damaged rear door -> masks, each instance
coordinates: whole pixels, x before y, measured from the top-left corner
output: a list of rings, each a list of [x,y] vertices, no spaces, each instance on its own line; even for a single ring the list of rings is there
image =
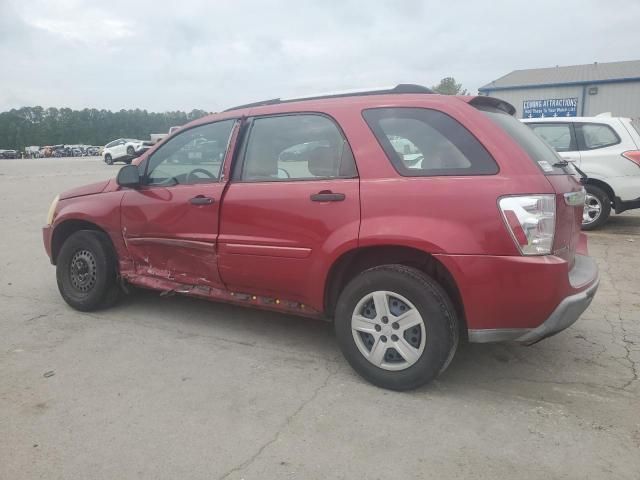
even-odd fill
[[[216,248],[221,197],[225,186],[224,164],[229,152],[233,133],[237,128],[238,119],[227,119],[190,128],[173,137],[153,153],[145,163],[142,185],[125,193],[121,206],[122,233],[133,262],[132,275],[163,278],[187,285],[222,286],[218,272]]]

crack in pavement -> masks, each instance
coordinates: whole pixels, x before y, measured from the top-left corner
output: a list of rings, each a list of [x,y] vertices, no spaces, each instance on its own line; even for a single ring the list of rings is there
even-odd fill
[[[621,344],[625,351],[624,357],[620,358],[613,357],[611,358],[625,360],[628,365],[617,362],[622,366],[629,369],[631,377],[620,389],[626,389],[633,383],[639,379],[639,371],[637,362],[631,356],[632,350],[630,346],[636,343],[628,339],[629,333],[626,328],[622,316],[622,300],[620,288],[616,285],[616,281],[610,270],[611,269],[609,260],[610,252],[612,245],[607,245],[605,252],[605,257],[604,262],[607,268],[602,271],[607,277],[613,288],[613,291],[616,298],[615,306],[617,311],[615,313],[618,323],[615,325],[606,312],[604,318],[610,326],[612,337],[615,343]],[[623,332],[622,335],[616,335],[616,326]]]
[[[327,386],[330,379],[337,373],[337,369],[332,371],[327,364],[327,371],[329,372],[322,383],[315,389],[310,397],[302,402],[295,411],[286,418],[282,426],[278,429],[273,437],[258,448],[258,450],[247,459],[238,465],[225,472],[218,480],[224,480],[234,473],[238,472],[247,468],[271,445],[278,441],[284,429],[289,426],[298,414],[308,405],[317,398],[319,392]]]

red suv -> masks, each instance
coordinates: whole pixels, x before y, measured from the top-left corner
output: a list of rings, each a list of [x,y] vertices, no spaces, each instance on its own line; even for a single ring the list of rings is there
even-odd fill
[[[273,100],[237,107],[190,123],[119,171],[117,178],[68,191],[53,202],[44,232],[45,248],[57,270],[57,285],[67,304],[84,312],[113,304],[126,284],[318,318],[333,319],[338,342],[347,360],[359,374],[376,385],[398,390],[414,388],[435,378],[451,361],[461,336],[472,342],[515,341],[530,345],[571,325],[589,305],[598,287],[597,266],[587,255],[586,237],[580,231],[585,192],[575,171],[527,127],[513,117],[514,107],[498,99],[480,96],[442,96],[416,85],[399,85],[392,89],[291,100]]]

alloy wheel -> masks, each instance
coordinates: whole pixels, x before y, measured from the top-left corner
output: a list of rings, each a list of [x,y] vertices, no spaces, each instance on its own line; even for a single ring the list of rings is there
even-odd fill
[[[583,211],[583,219],[582,221],[583,225],[587,225],[597,221],[601,214],[602,210],[602,205],[599,199],[595,196],[591,194],[587,193],[585,200],[585,203]]]

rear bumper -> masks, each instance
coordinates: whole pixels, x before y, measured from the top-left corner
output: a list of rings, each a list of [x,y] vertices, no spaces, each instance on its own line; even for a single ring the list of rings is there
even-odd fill
[[[589,257],[581,255],[576,255],[576,261],[574,267],[569,273],[569,280],[572,285],[580,285],[580,290],[562,299],[549,316],[538,326],[534,328],[508,328],[486,329],[470,329],[468,333],[470,342],[479,343],[514,341],[527,345],[531,345],[563,330],[575,323],[582,314],[589,306],[594,297],[599,285],[598,269],[594,260]]]

